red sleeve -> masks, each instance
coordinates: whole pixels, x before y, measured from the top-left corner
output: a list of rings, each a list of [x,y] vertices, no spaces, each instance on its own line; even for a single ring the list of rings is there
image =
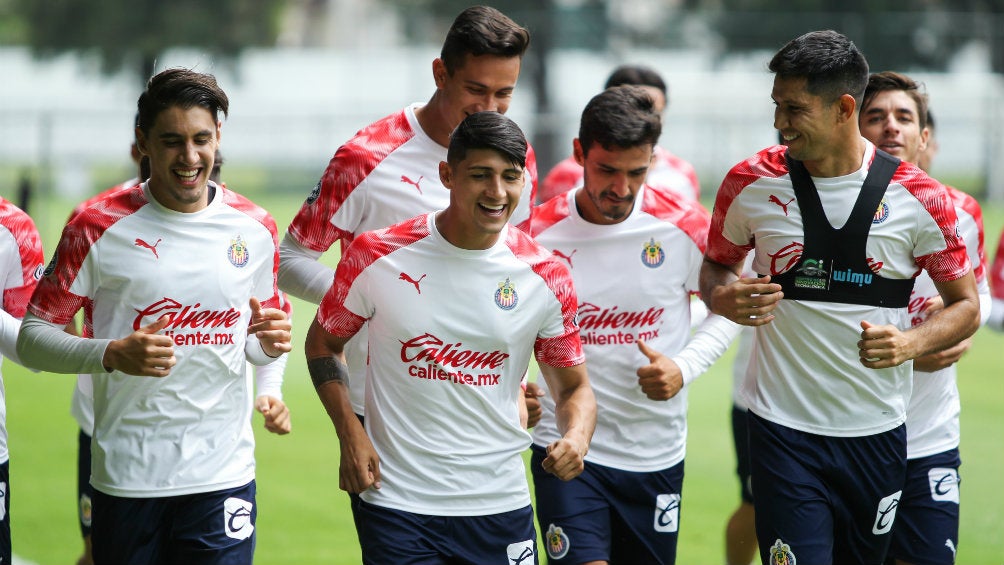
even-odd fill
[[[16,318],[22,318],[25,314],[28,302],[37,285],[43,271],[44,260],[40,237],[33,221],[26,213],[8,201],[0,198],[0,223],[9,230],[17,243],[20,260],[20,285],[3,288],[3,309]]]
[[[970,269],[967,250],[963,239],[958,232],[958,221],[954,205],[948,192],[942,184],[929,176],[913,164],[902,161],[891,182],[901,184],[917,199],[938,225],[945,241],[946,248],[940,251],[916,258],[917,264],[928,272],[932,279],[937,282],[954,281],[964,276]]]
[[[731,205],[745,187],[763,177],[777,178],[788,174],[785,158],[786,147],[782,146],[774,146],[765,149],[733,167],[722,182],[718,190],[712,214],[708,237],[706,255],[710,260],[727,265],[735,264],[743,260],[753,246],[753,241],[737,245],[725,238],[723,232],[726,215]]]
[[[583,177],[583,168],[575,161],[573,157],[569,157],[555,165],[548,173],[541,184],[537,194],[539,202],[544,203],[556,196],[565,193],[581,184]]]
[[[977,229],[978,235],[978,248],[977,253],[979,260],[979,264],[972,266],[974,274],[977,280],[982,280],[987,274],[988,266],[984,243],[985,243],[984,225],[982,214],[982,210],[977,200],[970,195],[953,187],[946,185],[953,204],[956,208],[964,210],[968,215],[972,217]]]
[[[330,221],[351,193],[384,159],[414,135],[405,114],[401,111],[378,121],[358,132],[355,137],[337,150],[316,186],[292,221],[288,230],[290,235],[303,246],[318,252],[326,252],[335,241],[351,239],[353,230],[336,228]]]
[[[672,223],[689,236],[702,253],[706,252],[708,234],[710,223],[710,216],[703,206],[696,202],[690,202],[682,201],[674,195],[648,186],[645,191],[642,206],[643,211],[662,220]]]
[[[583,363],[585,359],[580,338],[577,313],[578,309],[578,302],[571,275],[566,266],[555,259],[551,253],[519,230],[508,230],[507,244],[516,257],[526,262],[537,275],[541,277],[560,304],[563,330],[560,335],[546,338],[538,337],[535,343],[535,356],[539,362],[556,367],[568,367]]]
[[[325,330],[334,335],[342,337],[350,337],[359,330],[366,320],[345,308],[344,302],[356,278],[370,265],[376,260],[429,235],[427,219],[428,214],[424,214],[386,228],[362,233],[347,247],[337,266],[333,284],[322,299],[318,309],[316,319]]]

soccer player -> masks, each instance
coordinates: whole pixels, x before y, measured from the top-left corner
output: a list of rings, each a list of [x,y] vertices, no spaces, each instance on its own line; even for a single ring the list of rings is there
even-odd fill
[[[955,233],[956,217],[944,187],[915,166],[889,156],[861,137],[857,119],[868,76],[867,61],[850,40],[835,31],[814,31],[794,39],[776,53],[768,66],[774,75],[775,128],[783,135],[784,145],[768,147],[732,168],[718,190],[701,277],[701,294],[711,311],[755,328],[755,368],[743,391],[748,408],[752,487],[756,500],[756,528],[762,562],[844,563],[879,564],[885,557],[906,471],[906,410],[913,373],[910,360],[950,346],[973,333],[979,324],[979,299],[964,243]],[[901,329],[915,274],[926,269],[944,300],[945,308],[913,328]],[[740,278],[744,260],[751,249],[757,278]]]
[[[317,304],[331,285],[333,270],[317,260],[337,241],[343,250],[359,233],[388,226],[422,213],[447,207],[450,192],[440,183],[438,166],[445,158],[450,134],[465,115],[484,110],[507,111],[530,39],[528,31],[494,8],[476,5],[459,13],[447,34],[440,56],[431,63],[436,90],[427,103],[413,104],[370,125],[338,149],[319,182],[292,221],[281,244],[279,286],[287,293]],[[364,410],[364,377],[366,369],[366,328],[361,330],[347,348],[352,407],[361,418]],[[523,197],[512,212],[514,225],[528,220],[536,182],[536,165],[531,148],[528,153]]]
[[[580,474],[596,418],[596,404],[588,381],[576,319],[576,297],[567,268],[508,221],[523,191],[527,145],[522,132],[509,118],[495,112],[478,112],[466,117],[452,134],[446,161],[440,165],[440,180],[449,191],[450,202],[445,210],[427,213],[380,230],[360,234],[347,249],[307,335],[305,349],[312,381],[340,437],[342,455],[339,473],[339,488],[361,494],[357,527],[365,563],[537,563],[533,514],[521,452],[529,446],[530,438],[519,422],[517,403],[521,381],[533,353],[556,400],[560,435],[548,446],[543,468],[566,481]],[[367,374],[365,430],[351,408],[344,355],[348,340],[368,324],[370,361]]]
[[[94,416],[91,483],[94,489],[93,548],[95,563],[252,562],[255,524],[254,440],[250,422],[253,398],[246,360],[263,366],[290,350],[290,324],[280,307],[274,275],[278,259],[277,232],[271,216],[253,203],[209,180],[220,138],[219,114],[227,115],[228,99],[211,75],[173,68],[152,76],[138,102],[137,144],[150,161],[150,179],[113,195],[82,212],[66,227],[53,258],[33,295],[16,346],[26,365],[43,371],[92,374]],[[81,307],[92,337],[76,337],[62,330]]]
[[[91,374],[80,374],[78,378],[78,385],[74,388],[71,400],[71,414],[78,424],[77,444],[78,448],[77,469],[78,520],[84,545],[83,552],[77,561],[77,565],[93,565],[93,556],[91,534],[93,499],[93,489],[90,484],[91,460],[91,443],[94,420],[92,393],[93,387]],[[255,409],[263,415],[265,428],[271,432],[281,435],[289,433],[291,429],[291,421],[288,408],[282,400],[281,388],[289,354],[284,353],[276,361],[260,367],[248,366],[254,372],[256,387]],[[114,193],[132,188],[150,177],[149,158],[140,153],[137,145],[134,141],[131,145],[131,156],[138,169],[138,176],[111,187],[77,205],[71,213],[67,223],[96,203],[108,200]],[[223,158],[217,149],[209,179],[223,187],[227,186],[219,179]],[[283,293],[281,309],[291,318],[291,303]],[[70,323],[66,329],[79,336],[75,323]],[[85,326],[84,331],[91,330]]]
[[[649,168],[646,181],[647,185],[669,191],[684,200],[698,202],[700,197],[700,187],[694,167],[688,162],[657,145],[653,153],[653,161]],[[668,103],[668,92],[666,83],[654,69],[639,65],[623,65],[616,68],[607,79],[605,88],[624,85],[636,85],[642,87],[652,97],[656,113],[662,115]],[[543,203],[556,196],[583,185],[583,168],[573,155],[555,165],[548,173],[541,183],[537,193],[537,203]]]
[[[947,349],[914,359],[913,387],[907,408],[907,478],[897,510],[887,562],[901,564],[950,565],[955,563],[959,529],[960,403],[955,362],[972,346],[969,338]],[[927,97],[916,82],[906,75],[889,71],[871,74],[865,92],[859,121],[862,135],[879,148],[900,159],[920,165],[927,171],[931,156],[926,154],[933,136]],[[990,293],[987,281],[982,212],[975,198],[952,187],[946,187],[959,220],[959,231],[964,239],[980,295],[982,321],[989,317]],[[906,313],[908,327],[920,324],[941,309],[942,300],[929,275],[924,271],[917,278]]]
[[[990,318],[987,323],[992,328],[998,331],[1004,331],[1004,230],[1002,230],[1001,236],[997,246],[996,253],[990,269],[991,290],[992,298],[992,308]]]
[[[25,212],[0,196],[0,271],[3,275],[2,281],[2,300],[0,312],[0,362],[4,358],[22,364],[16,349],[16,341],[28,300],[35,288],[43,270],[44,260],[40,236],[33,221]],[[0,563],[11,563],[12,556],[10,518],[10,464],[7,444],[6,403],[2,377],[0,377]]]
[[[578,311],[587,368],[599,408],[596,428],[582,475],[567,483],[542,469],[548,446],[562,436],[553,395],[543,396],[543,417],[534,430],[531,465],[535,485],[538,519],[550,563],[675,564],[683,481],[686,438],[687,386],[725,352],[741,327],[715,314],[705,318],[691,336],[690,295],[696,293],[710,217],[700,205],[644,184],[661,130],[661,120],[648,93],[638,86],[610,87],[591,99],[582,113],[579,135],[573,142],[575,160],[584,168],[584,185],[546,203],[536,209],[530,234],[570,268],[579,300]]]

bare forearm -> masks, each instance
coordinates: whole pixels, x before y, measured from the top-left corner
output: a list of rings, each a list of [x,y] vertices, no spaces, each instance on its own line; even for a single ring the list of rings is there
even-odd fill
[[[913,358],[919,357],[946,349],[973,335],[978,328],[980,320],[979,304],[977,300],[966,298],[951,304],[929,318],[924,322],[906,331],[914,345]]]
[[[702,300],[711,312],[716,312],[712,303],[715,289],[728,285],[737,280],[739,276],[737,272],[725,265],[705,259],[702,263],[699,280],[699,286]]]
[[[596,424],[596,403],[592,388],[587,384],[579,384],[557,396],[555,400],[555,410],[558,429],[564,438],[575,440],[588,447]]]

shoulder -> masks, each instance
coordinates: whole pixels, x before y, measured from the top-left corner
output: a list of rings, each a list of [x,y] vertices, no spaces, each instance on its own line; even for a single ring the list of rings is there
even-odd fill
[[[536,207],[530,223],[530,234],[535,237],[570,216],[570,198],[565,193],[559,197],[555,197]]]
[[[380,229],[363,232],[356,237],[346,250],[345,255],[353,261],[360,261],[366,265],[401,248],[406,247],[430,235],[429,222],[429,215],[434,213],[428,213],[419,215],[399,223]]]
[[[668,191],[646,186],[641,204],[643,212],[668,223],[672,224],[684,232],[703,250],[705,246],[711,219],[710,214],[700,203],[681,199],[680,197]]]
[[[121,220],[133,214],[148,204],[148,200],[141,184],[137,184],[131,187],[109,190],[91,199],[91,204],[71,219],[67,225],[65,233],[70,234],[77,234],[92,243],[101,237],[104,232]]]
[[[339,148],[336,157],[340,154],[346,157],[351,156],[379,160],[392,152],[404,143],[414,137],[415,133],[407,117],[406,112],[402,110],[374,122],[357,132],[355,136]]]
[[[222,195],[223,203],[227,206],[245,215],[274,232],[276,229],[276,224],[269,212],[243,195],[218,185],[217,190],[221,191]]]

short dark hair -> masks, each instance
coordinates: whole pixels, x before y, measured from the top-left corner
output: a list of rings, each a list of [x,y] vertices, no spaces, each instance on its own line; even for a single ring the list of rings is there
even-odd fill
[[[213,117],[214,122],[219,121],[219,112],[227,116],[229,104],[228,97],[218,85],[214,76],[182,68],[173,68],[161,72],[150,78],[144,91],[140,96],[138,102],[137,127],[147,135],[159,114],[170,107],[177,106],[187,109],[197,106],[207,109]]]
[[[904,74],[891,71],[874,73],[869,76],[862,103],[862,112],[869,105],[880,92],[893,91],[902,91],[910,97],[916,104],[918,122],[921,130],[927,126],[929,120],[928,115],[928,97],[921,84]]]
[[[812,31],[790,41],[776,53],[769,63],[769,70],[784,79],[795,78],[807,78],[807,89],[809,93],[822,98],[827,102],[834,102],[845,93],[855,98],[859,108],[868,79],[868,64],[864,56],[846,36],[833,30]]]
[[[452,166],[465,159],[469,150],[488,149],[498,152],[515,165],[525,169],[528,144],[525,135],[516,123],[506,116],[493,111],[483,111],[468,115],[451,134],[446,161]]]
[[[642,87],[631,85],[623,85],[606,89],[592,98],[588,103],[582,113],[578,138],[584,154],[588,153],[593,144],[597,143],[605,149],[619,148],[624,149],[647,144],[655,146],[661,133],[661,117],[655,112],[653,101]]]
[[[628,85],[650,86],[658,89],[668,98],[667,86],[665,82],[658,72],[649,67],[641,65],[621,65],[614,70],[609,76],[604,88],[610,88],[615,86]]]
[[[462,11],[455,19],[448,32],[441,51],[441,58],[448,73],[452,73],[463,66],[467,55],[479,56],[484,55],[493,55],[503,57],[522,57],[529,45],[530,39],[529,31],[495,8],[484,6],[473,6]]]

